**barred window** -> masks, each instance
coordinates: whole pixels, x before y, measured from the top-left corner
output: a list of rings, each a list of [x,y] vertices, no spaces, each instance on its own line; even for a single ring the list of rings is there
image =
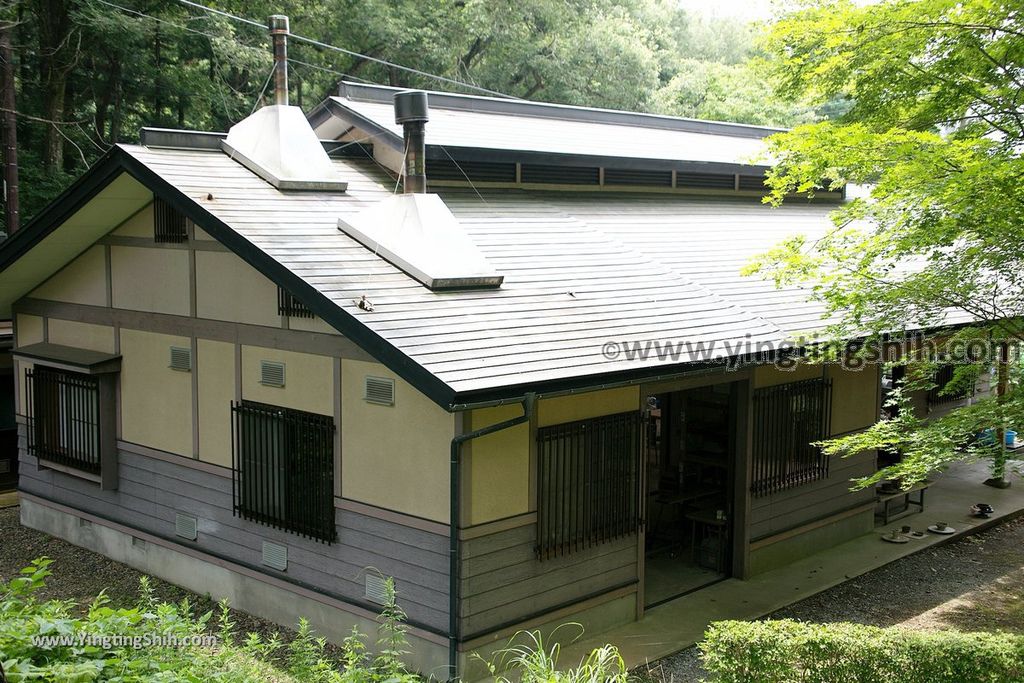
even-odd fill
[[[38,365],[26,371],[26,404],[28,411],[28,451],[39,459],[93,474],[99,474],[101,470],[100,411],[99,378],[92,376]]]
[[[950,393],[942,393],[946,386],[953,381],[955,374],[955,365],[941,365],[934,373],[933,379],[935,386],[928,391],[926,398],[927,405],[931,407],[955,403],[971,396],[974,391],[974,386],[954,387]]]
[[[329,543],[336,539],[334,511],[334,425],[332,417],[250,401],[231,404],[234,418],[233,441],[233,488],[235,513],[244,518]]]
[[[181,243],[187,241],[186,217],[163,200],[156,198],[154,202],[154,241],[158,243]]]
[[[752,493],[757,497],[828,477],[829,459],[813,443],[828,437],[831,414],[831,380],[813,379],[762,388],[755,391],[753,396],[754,426]]]
[[[637,532],[642,522],[639,467],[641,459],[643,432],[640,412],[629,412],[538,429],[538,556],[544,560],[602,543]]]

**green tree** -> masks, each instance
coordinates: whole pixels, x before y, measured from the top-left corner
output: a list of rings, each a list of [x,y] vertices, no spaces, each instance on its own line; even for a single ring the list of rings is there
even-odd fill
[[[795,235],[748,268],[784,284],[803,283],[836,319],[827,331],[834,341],[919,327],[938,329],[971,320],[976,325],[956,334],[984,340],[994,356],[981,363],[965,362],[954,381],[963,382],[992,364],[999,366],[999,395],[927,423],[902,410],[897,421],[881,422],[862,434],[830,441],[825,450],[841,456],[871,447],[902,451],[904,461],[860,483],[864,485],[891,475],[909,483],[962,457],[992,457],[994,483],[1003,480],[1005,455],[1001,439],[977,438],[979,431],[1024,425],[1015,356],[1000,354],[1002,340],[1014,346],[1024,337],[1024,281],[1024,158],[1024,114],[1020,102],[1024,75],[1024,16],[1018,2],[990,0],[897,0],[864,6],[843,0],[810,4],[774,24],[763,42],[781,94],[816,105],[839,99],[850,102],[848,111],[836,120],[805,125],[771,138],[769,155],[778,161],[768,178],[775,204],[791,193],[812,193],[824,186],[863,185],[867,194],[843,205],[833,214],[835,229],[814,239]],[[930,386],[935,359],[922,354],[907,389]],[[897,391],[894,402],[907,400]]]

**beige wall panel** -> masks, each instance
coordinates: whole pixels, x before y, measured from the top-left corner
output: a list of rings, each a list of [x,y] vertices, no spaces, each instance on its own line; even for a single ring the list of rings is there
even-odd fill
[[[819,378],[823,377],[823,367],[819,364],[811,364],[801,363],[791,370],[783,370],[771,365],[759,366],[754,369],[754,387],[757,388]]]
[[[43,318],[39,316],[22,314],[18,314],[16,318],[16,329],[17,337],[15,341],[17,346],[25,346],[30,344],[39,343],[44,341],[43,328]]]
[[[189,316],[190,292],[188,251],[179,249],[120,247],[111,247],[113,306],[118,308]]]
[[[101,325],[50,318],[48,322],[49,342],[66,346],[113,354],[115,350],[115,331],[113,327]]]
[[[121,384],[122,438],[126,441],[192,458],[192,373],[177,371],[169,369],[170,346],[189,347],[190,338],[122,329],[120,333],[122,361]]]
[[[277,288],[271,281],[232,253],[196,251],[197,317],[276,327],[280,327],[281,319],[277,312]]]
[[[297,330],[331,334],[340,334],[337,330],[329,325],[318,317],[313,319],[305,318],[289,317],[289,328],[293,330]]]
[[[444,523],[449,520],[449,466],[450,442],[454,435],[454,416],[442,409],[380,364],[342,359],[342,484],[344,497],[369,504]],[[384,406],[368,403],[363,399],[366,375],[395,379],[395,406]]]
[[[334,415],[333,359],[329,357],[251,346],[242,346],[242,395],[244,399],[330,416]],[[274,387],[260,384],[260,364],[262,360],[285,363],[285,387]]]
[[[193,226],[193,235],[195,240],[200,241],[216,241],[213,237],[203,230],[197,226]]]
[[[199,460],[227,467],[231,467],[231,402],[235,397],[235,363],[234,344],[198,339],[194,370],[197,374],[198,386]]]
[[[104,246],[93,246],[51,277],[29,295],[34,298],[87,305],[103,306],[107,305],[107,284]]]
[[[539,427],[565,423],[594,417],[639,410],[640,404],[640,391],[638,386],[633,386],[540,400],[537,407]]]
[[[839,366],[830,366],[829,375],[832,379],[832,411],[831,426],[832,434],[841,434],[870,426],[877,420],[879,413],[876,405],[880,380],[878,365],[870,365],[858,371],[844,370]]]
[[[468,500],[468,524],[474,525],[525,513],[530,509],[529,489],[530,485],[530,430],[528,422],[520,425],[472,440],[467,450],[470,454],[467,464],[470,472],[470,490],[466,492]],[[519,404],[471,411],[469,415],[469,429],[474,430],[522,415],[522,408]]]
[[[131,217],[112,232],[113,235],[121,237],[138,237],[152,239],[154,238],[154,211],[153,204],[151,203]]]

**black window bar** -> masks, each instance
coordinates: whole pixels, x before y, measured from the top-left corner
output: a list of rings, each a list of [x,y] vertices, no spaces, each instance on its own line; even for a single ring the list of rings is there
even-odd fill
[[[766,495],[829,477],[829,460],[814,443],[830,436],[832,381],[824,379],[812,379],[757,389],[753,396],[754,427],[752,493],[755,497]]]
[[[642,524],[642,501],[640,493],[640,467],[644,433],[641,412],[629,412],[542,428],[538,430],[538,497],[537,554],[540,559],[548,559],[586,548],[637,532]]]
[[[186,217],[163,200],[156,198],[154,202],[154,240],[158,243],[182,243],[187,241]]]
[[[955,373],[955,365],[942,365],[935,372],[933,379],[936,385],[928,391],[926,399],[927,405],[930,407],[954,403],[962,400],[973,394],[974,386],[969,386],[955,389],[952,393],[942,394],[943,389],[953,380]]]
[[[334,497],[334,425],[332,417],[249,401],[238,403],[232,402],[233,424],[232,442],[233,458],[233,494],[235,515],[328,543],[336,539]]]
[[[26,370],[26,389],[25,404],[28,411],[28,451],[39,459],[93,474],[101,472],[99,412],[99,381],[97,377],[38,366]]]
[[[279,286],[278,289],[278,315],[303,318],[315,318],[314,313],[303,303],[286,290]]]

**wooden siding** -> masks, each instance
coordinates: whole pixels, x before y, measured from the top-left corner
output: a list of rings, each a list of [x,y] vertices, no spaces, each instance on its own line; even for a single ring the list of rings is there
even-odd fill
[[[854,493],[849,492],[851,479],[871,474],[874,470],[874,452],[847,458],[832,458],[828,478],[761,497],[754,497],[751,502],[751,539],[756,541],[870,502],[874,496],[871,489]]]
[[[120,484],[118,490],[104,491],[92,482],[44,468],[40,469],[35,458],[24,452],[25,425],[20,425],[21,469],[21,490],[174,541],[175,513],[198,516],[199,539],[190,546],[260,570],[269,575],[292,580],[365,605],[364,572],[377,570],[395,579],[399,601],[413,623],[441,633],[448,629],[448,541],[446,537],[349,510],[336,510],[339,538],[333,545],[327,545],[235,517],[232,513],[231,478],[201,470],[120,450]],[[263,540],[287,545],[289,552],[287,572],[280,572],[260,566]]]
[[[536,524],[528,524],[463,542],[462,551],[460,620],[462,638],[468,639],[537,615],[637,581],[638,577],[637,536],[626,537],[552,560],[539,561],[536,556]]]

